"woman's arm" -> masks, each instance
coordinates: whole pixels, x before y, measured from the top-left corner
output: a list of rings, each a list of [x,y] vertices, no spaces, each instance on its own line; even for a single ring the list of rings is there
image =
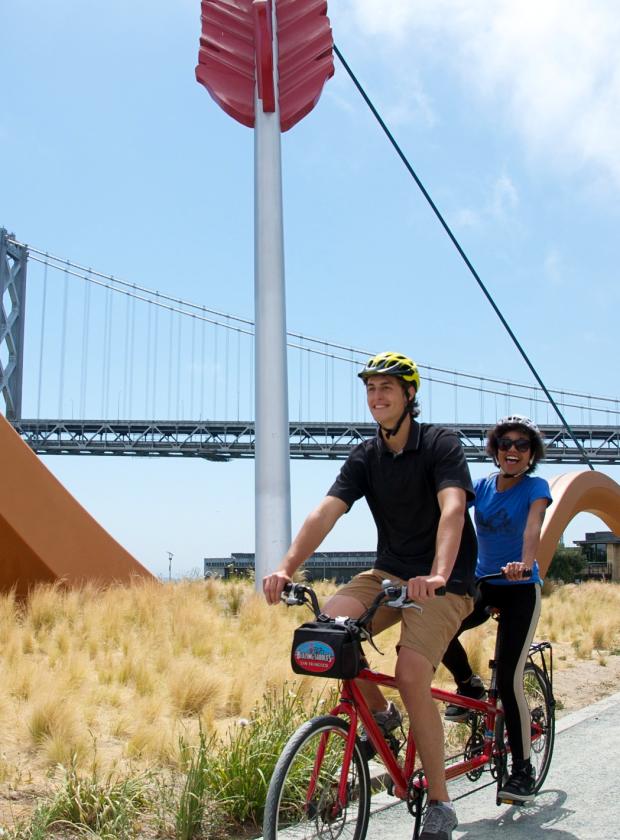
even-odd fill
[[[542,498],[534,501],[530,506],[523,537],[523,546],[521,562],[508,563],[503,569],[506,577],[511,580],[521,579],[523,571],[532,569],[535,561],[540,539],[541,531],[549,499]]]
[[[522,561],[526,568],[531,569],[534,564],[539,545],[542,526],[545,516],[548,500],[544,498],[535,500],[530,507],[524,533]]]

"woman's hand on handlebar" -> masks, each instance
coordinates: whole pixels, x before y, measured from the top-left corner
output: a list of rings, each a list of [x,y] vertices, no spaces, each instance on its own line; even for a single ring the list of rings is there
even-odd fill
[[[522,562],[510,562],[501,568],[505,578],[512,581],[523,579],[527,573],[532,571]]]
[[[286,584],[292,582],[292,578],[282,570],[278,570],[263,578],[263,592],[268,604],[273,605],[280,603],[282,592]]]
[[[428,600],[435,597],[435,590],[446,586],[446,581],[442,575],[437,574],[430,576],[419,576],[409,579],[407,583],[407,595],[410,600],[421,602]]]

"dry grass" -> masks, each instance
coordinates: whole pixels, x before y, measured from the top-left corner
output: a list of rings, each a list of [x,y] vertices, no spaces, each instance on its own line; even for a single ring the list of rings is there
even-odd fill
[[[89,763],[93,744],[97,743],[101,759],[113,767],[137,756],[145,763],[173,762],[179,737],[194,739],[200,722],[206,732],[224,733],[231,722],[248,716],[266,692],[290,679],[289,652],[292,629],[302,618],[300,611],[268,608],[249,584],[237,582],[187,581],[172,585],[145,584],[101,590],[91,587],[69,592],[57,586],[37,586],[27,603],[20,606],[11,594],[0,596],[0,642],[4,654],[0,666],[0,724],[4,734],[4,766],[10,766],[9,755],[18,755],[40,774],[73,757],[78,766]],[[309,691],[309,685],[301,680],[300,691]]]
[[[297,609],[269,608],[248,583],[191,580],[172,585],[145,584],[102,590],[91,587],[69,592],[54,586],[37,587],[26,604],[18,604],[11,594],[0,596],[0,643],[4,654],[0,666],[0,725],[4,736],[0,761],[0,797],[44,790],[57,766],[90,767],[95,759],[104,772],[143,771],[154,768],[179,769],[179,741],[196,744],[200,728],[207,736],[224,735],[232,722],[248,717],[270,689],[280,690],[287,680],[298,694],[309,697],[324,688],[324,681],[306,678],[292,679],[289,663],[292,629],[310,614]],[[592,583],[561,587],[545,598],[537,636],[571,647],[575,658],[595,659],[603,666],[608,656],[620,652],[620,586]],[[488,622],[463,637],[474,669],[486,677],[493,648],[494,623]],[[392,628],[377,640],[384,657],[367,648],[372,666],[389,672],[394,666],[397,629]],[[447,686],[452,682],[441,668],[437,683]],[[318,588],[322,599],[334,586],[322,583]]]

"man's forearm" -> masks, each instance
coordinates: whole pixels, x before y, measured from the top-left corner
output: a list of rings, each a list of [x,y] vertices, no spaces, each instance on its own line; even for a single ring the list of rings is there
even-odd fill
[[[331,530],[339,517],[346,509],[346,505],[332,497],[327,498],[306,519],[282,561],[281,570],[291,577],[307,558],[313,554]]]
[[[319,523],[313,517],[313,513],[306,520],[297,535],[293,541],[282,562],[281,568],[287,575],[292,576],[302,563],[311,556],[321,543],[329,531],[323,531]]]
[[[463,510],[451,509],[442,512],[438,525],[435,554],[431,574],[439,574],[447,581],[453,569],[460,545],[464,521]]]
[[[435,555],[432,567],[432,574],[439,575],[447,581],[453,569],[459,549],[466,515],[466,493],[462,488],[450,487],[439,491],[437,495],[440,511],[436,540]]]

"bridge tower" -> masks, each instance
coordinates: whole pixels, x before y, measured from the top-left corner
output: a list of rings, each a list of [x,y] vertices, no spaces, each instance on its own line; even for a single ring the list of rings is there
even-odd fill
[[[14,236],[8,234],[6,229],[0,227],[0,390],[5,402],[5,411],[8,421],[21,420],[25,305],[27,265],[28,252],[26,246],[14,242]]]

